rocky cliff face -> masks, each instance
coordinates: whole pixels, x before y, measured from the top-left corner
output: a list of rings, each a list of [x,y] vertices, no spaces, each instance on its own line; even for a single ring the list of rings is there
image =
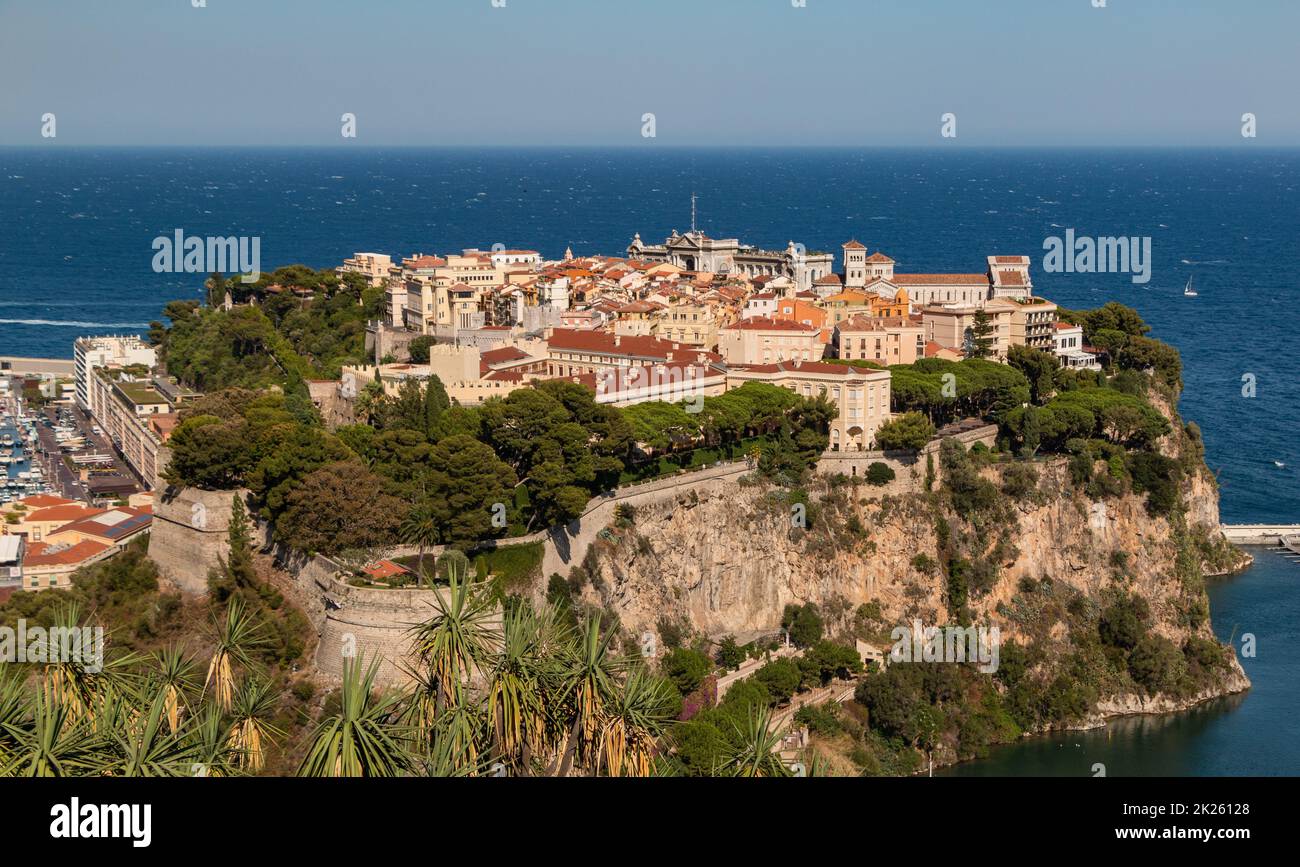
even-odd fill
[[[792,509],[784,492],[770,486],[734,486],[725,492],[681,495],[676,500],[638,508],[633,527],[612,530],[612,539],[598,541],[586,562],[585,600],[616,612],[632,634],[651,631],[666,618],[712,638],[730,634],[742,641],[777,631],[786,604],[817,603],[831,628],[844,634],[854,628],[854,611],[865,602],[879,604],[883,632],[918,618],[927,626],[955,622],[949,606],[950,585],[942,567],[956,549],[971,560],[976,577],[967,607],[972,623],[1000,627],[1003,639],[1068,649],[1071,629],[1090,616],[1095,630],[1097,611],[1117,593],[1132,593],[1150,604],[1150,630],[1181,645],[1189,636],[1212,638],[1202,575],[1243,563],[1219,533],[1217,489],[1202,468],[1183,484],[1184,513],[1171,519],[1147,515],[1145,496],[1131,494],[1094,501],[1072,484],[1067,459],[1039,462],[1037,491],[1019,500],[1004,496],[1000,518],[969,523],[955,514],[942,495],[920,491],[882,497],[870,486],[820,481],[811,487],[811,524],[805,529],[792,525]],[[1099,711],[1108,714],[1172,708],[1149,699],[1116,693]],[[1212,694],[1239,691],[1249,684],[1236,663]],[[997,483],[1003,471],[995,464],[981,473]]]

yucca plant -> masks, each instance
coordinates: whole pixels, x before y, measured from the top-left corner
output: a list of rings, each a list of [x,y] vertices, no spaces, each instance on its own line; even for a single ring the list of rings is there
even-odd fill
[[[395,693],[376,697],[373,691],[379,660],[373,660],[363,671],[362,660],[345,657],[341,692],[342,706],[339,713],[321,723],[314,734],[308,752],[298,770],[299,776],[320,777],[388,777],[402,775],[410,769],[412,761],[403,745],[407,733],[391,723],[398,710],[398,697]]]
[[[186,695],[194,686],[194,661],[178,647],[170,647],[153,654],[154,672],[152,679],[152,688],[158,690],[164,697],[164,718],[170,731],[176,732],[180,727],[181,720],[189,711]]]
[[[73,635],[72,630],[81,630],[80,606],[74,602],[60,607],[55,613],[53,626],[47,632],[47,654],[55,658],[45,662],[42,678],[42,689],[49,700],[56,701],[64,707],[71,721],[79,722],[92,716],[97,706],[116,692],[129,688],[134,677],[132,668],[139,659],[135,654],[120,654],[110,658],[105,646],[87,647],[84,642],[72,646],[55,640],[56,630],[67,636]]]
[[[185,736],[185,732],[170,729],[166,723],[167,697],[160,691],[147,700],[143,707],[132,708],[125,714],[108,714],[120,718],[113,720],[113,731],[109,741],[120,755],[120,759],[109,769],[111,774],[129,777],[188,777],[198,754],[195,743]],[[129,721],[122,716],[135,717]]]
[[[460,702],[464,687],[474,672],[487,669],[498,638],[491,622],[495,615],[493,600],[486,587],[466,581],[458,568],[449,572],[449,586],[445,594],[439,591],[434,597],[435,616],[412,628],[412,650],[428,670],[430,684],[434,689],[434,715]]]
[[[740,745],[732,749],[725,758],[719,772],[723,775],[739,777],[788,777],[792,775],[776,751],[781,739],[781,731],[772,729],[770,710],[766,708],[759,708],[751,711],[746,723],[743,727],[737,724]]]
[[[614,690],[606,703],[599,725],[597,766],[602,767],[611,776],[649,777],[652,773],[659,739],[672,717],[673,710],[672,691],[666,681],[649,673],[643,666],[634,666],[619,690]]]
[[[576,764],[593,772],[600,759],[600,726],[607,707],[620,687],[619,677],[627,668],[626,661],[616,658],[610,648],[616,633],[612,630],[601,631],[599,614],[592,614],[580,629],[576,641],[563,648],[557,661],[557,696],[561,715],[567,724],[563,746],[550,770],[562,776],[568,775]]]
[[[199,714],[190,717],[187,735],[195,751],[189,776],[218,777],[227,777],[239,774],[241,769],[232,762],[232,752],[229,747],[225,715],[215,705],[205,705]]]
[[[106,772],[112,766],[111,751],[86,720],[74,722],[70,709],[59,700],[40,690],[32,698],[29,725],[12,728],[18,739],[9,761],[0,771],[0,776],[43,777],[68,777],[93,775]]]
[[[275,709],[278,698],[267,681],[251,676],[242,683],[234,699],[232,710],[232,722],[229,729],[227,741],[232,755],[232,764],[251,773],[259,773],[265,765],[265,746],[283,735],[282,731],[270,723],[269,719]]]
[[[216,646],[208,667],[203,689],[205,697],[210,686],[213,691],[213,698],[223,711],[229,712],[232,708],[236,687],[235,664],[247,669],[253,668],[253,662],[250,655],[251,651],[266,642],[262,626],[246,608],[239,596],[231,596],[224,619],[214,623]]]
[[[485,716],[480,706],[472,701],[464,699],[443,712],[430,736],[422,741],[423,752],[445,755],[450,765],[471,774],[482,767],[484,745],[487,740],[487,729]]]
[[[31,727],[30,712],[30,693],[20,678],[13,676],[6,669],[0,669],[0,768],[7,766],[16,756],[25,736]]]
[[[549,735],[547,699],[551,668],[548,652],[560,645],[560,629],[554,610],[548,606],[536,612],[525,602],[513,607],[504,614],[500,649],[493,658],[486,689],[487,716],[493,755],[518,773],[547,752]]]

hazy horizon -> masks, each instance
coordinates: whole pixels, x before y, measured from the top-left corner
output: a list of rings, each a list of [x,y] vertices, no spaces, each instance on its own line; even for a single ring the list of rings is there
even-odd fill
[[[1089,0],[894,0],[808,0],[802,9],[785,0],[503,0],[391,0],[367,4],[334,0],[209,0],[199,9],[188,0],[57,1],[0,0],[0,146],[671,147],[1300,147],[1300,118],[1290,91],[1300,72],[1292,35],[1300,30],[1300,5],[1286,0],[1110,0],[1100,9]],[[1242,138],[1242,115],[1256,116],[1257,138]],[[956,138],[941,138],[942,116],[955,115]],[[341,136],[344,114],[355,116],[355,139]],[[57,137],[42,137],[43,116],[55,116]],[[643,138],[646,114],[654,114],[655,137]]]

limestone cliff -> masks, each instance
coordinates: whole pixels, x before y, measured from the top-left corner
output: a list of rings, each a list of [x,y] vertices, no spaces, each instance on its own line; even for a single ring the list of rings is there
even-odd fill
[[[1199,464],[1183,482],[1182,508],[1169,518],[1148,515],[1145,497],[1131,492],[1094,501],[1073,483],[1065,457],[1037,462],[1037,489],[1017,498],[1003,496],[1000,516],[969,521],[957,516],[943,494],[925,491],[919,478],[908,493],[881,495],[871,486],[822,477],[810,486],[812,521],[806,529],[794,526],[787,494],[769,485],[733,486],[723,492],[683,493],[674,500],[638,507],[631,527],[614,528],[595,544],[585,563],[584,599],[615,612],[633,635],[652,629],[666,619],[713,638],[730,634],[742,641],[777,632],[785,605],[816,602],[832,629],[846,634],[854,629],[854,613],[862,603],[877,603],[882,634],[917,617],[927,626],[955,622],[944,567],[955,549],[970,561],[974,577],[967,610],[972,623],[1001,627],[1003,639],[1068,652],[1071,631],[1090,621],[1095,632],[1099,609],[1116,593],[1134,594],[1150,604],[1150,630],[1181,645],[1190,635],[1212,640],[1203,575],[1241,566],[1243,556],[1223,540],[1219,530],[1217,489]],[[1249,686],[1235,659],[1206,694],[1173,700],[1132,694],[1132,684],[1115,684],[1113,694],[1101,693],[1097,711],[1102,714],[1171,709]],[[998,483],[1011,464],[991,464],[980,473]]]

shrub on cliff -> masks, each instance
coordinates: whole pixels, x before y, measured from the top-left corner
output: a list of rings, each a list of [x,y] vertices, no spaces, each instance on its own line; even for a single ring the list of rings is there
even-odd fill
[[[948,493],[954,510],[968,521],[978,513],[990,510],[997,505],[999,498],[998,491],[992,482],[982,477],[971,461],[962,445],[956,439],[945,439],[941,445],[940,458],[943,474],[943,487]]]
[[[873,462],[868,467],[866,475],[866,479],[868,483],[874,486],[883,486],[896,479],[896,474],[894,470],[886,464],[881,462]]]
[[[1159,454],[1147,452],[1137,452],[1129,455],[1125,465],[1132,479],[1134,493],[1147,493],[1147,511],[1154,516],[1168,516],[1178,504],[1179,489],[1182,479],[1182,468],[1177,461]]]
[[[1038,489],[1039,475],[1037,470],[1031,463],[1023,462],[1017,462],[1008,465],[1002,472],[1002,492],[1014,499],[1023,501],[1032,497],[1036,494]]]
[[[1135,647],[1147,633],[1147,624],[1150,614],[1150,606],[1144,598],[1134,595],[1129,595],[1120,598],[1103,610],[1098,625],[1099,636],[1105,644],[1127,651]]]
[[[1183,654],[1169,639],[1156,635],[1148,635],[1138,642],[1130,654],[1128,664],[1129,671],[1134,680],[1150,694],[1163,693],[1177,695],[1184,691],[1188,674],[1186,660]]]

